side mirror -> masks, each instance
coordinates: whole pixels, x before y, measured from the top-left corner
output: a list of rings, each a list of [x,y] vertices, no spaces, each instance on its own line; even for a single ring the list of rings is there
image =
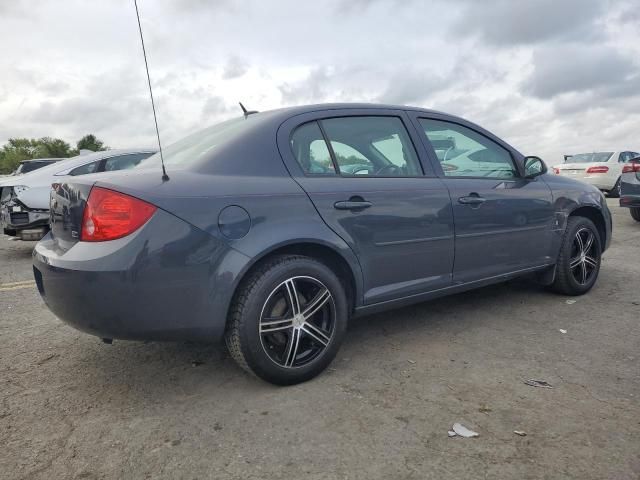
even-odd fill
[[[547,167],[543,160],[536,156],[528,156],[524,158],[525,178],[531,179],[543,174],[547,173]]]

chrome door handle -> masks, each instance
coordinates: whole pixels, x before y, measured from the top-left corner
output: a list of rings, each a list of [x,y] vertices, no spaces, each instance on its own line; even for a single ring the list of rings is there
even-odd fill
[[[368,208],[374,205],[370,202],[362,200],[354,201],[356,200],[350,200],[348,201],[339,201],[334,203],[334,208],[340,210],[360,210]]]
[[[476,195],[470,194],[472,195],[460,197],[457,201],[461,204],[470,205],[479,205],[485,202],[487,200],[486,199],[476,194]]]

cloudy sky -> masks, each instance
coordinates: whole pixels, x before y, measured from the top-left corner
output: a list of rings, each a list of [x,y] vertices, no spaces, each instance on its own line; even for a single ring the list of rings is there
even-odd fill
[[[251,109],[265,110],[285,105],[340,101],[383,102],[427,107],[461,115],[496,133],[526,154],[537,154],[553,163],[564,153],[602,149],[640,149],[640,6],[637,0],[447,0],[443,1],[403,0],[139,0],[163,143],[168,144],[193,131],[239,114],[238,100]],[[72,142],[92,131],[112,147],[154,144],[154,131],[133,0],[90,1],[86,0],[1,1],[0,28],[3,37],[0,70],[0,144],[15,136],[56,136]]]

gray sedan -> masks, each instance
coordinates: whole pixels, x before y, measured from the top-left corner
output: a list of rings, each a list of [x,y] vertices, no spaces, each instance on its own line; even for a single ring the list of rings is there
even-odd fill
[[[391,309],[529,274],[565,296],[587,293],[597,280],[602,254],[611,241],[611,216],[602,193],[597,188],[569,178],[549,174],[541,158],[527,157],[486,130],[459,117],[417,108],[362,104],[335,104],[298,107],[249,114],[203,130],[167,148],[163,154],[168,177],[163,179],[160,155],[154,155],[129,171],[66,178],[51,191],[51,231],[36,245],[33,260],[36,285],[49,308],[61,319],[80,330],[107,339],[216,341],[224,338],[232,355],[243,368],[276,385],[302,382],[320,373],[335,357],[350,317]]]
[[[625,207],[630,209],[630,213],[633,219],[640,222],[640,157],[633,158],[624,166],[620,186],[620,206]]]

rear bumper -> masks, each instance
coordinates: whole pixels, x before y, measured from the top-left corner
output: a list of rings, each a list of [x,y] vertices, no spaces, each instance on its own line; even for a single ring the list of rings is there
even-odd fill
[[[48,227],[49,221],[49,211],[45,210],[30,210],[24,207],[8,203],[1,206],[0,211],[0,222],[3,228],[17,231],[21,230]]]
[[[236,276],[249,259],[212,236],[163,211],[158,211],[147,224],[134,234],[114,241],[97,243],[77,242],[63,253],[57,240],[50,233],[37,244],[33,254],[33,271],[38,289],[49,309],[63,321],[81,331],[104,338],[139,340],[198,341],[215,341],[220,339],[224,331],[228,306],[235,286]]]
[[[580,175],[575,175],[564,173],[559,174],[564,177],[570,178],[584,182],[594,186],[598,189],[608,191],[614,188],[615,180],[613,180],[613,184],[610,179],[603,175],[593,174],[595,175],[588,175],[584,174]]]

